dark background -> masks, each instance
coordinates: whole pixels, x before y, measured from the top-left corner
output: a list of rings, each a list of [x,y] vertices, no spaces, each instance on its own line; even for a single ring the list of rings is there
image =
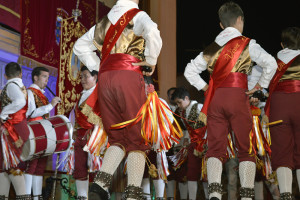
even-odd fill
[[[229,0],[177,0],[177,87],[185,87],[189,92],[192,99],[202,103],[204,102],[204,93],[189,84],[183,75],[184,70],[187,64],[199,54],[205,47],[209,45],[222,30],[219,25],[218,12],[220,6]],[[237,3],[238,3],[244,12],[245,20],[243,35],[255,40],[259,44],[275,58],[278,51],[281,50],[280,42],[281,32],[284,28],[291,26],[296,26],[300,27],[300,0],[281,0],[277,1],[261,0],[232,0]],[[202,72],[201,76],[208,84],[209,80],[209,73],[206,71]]]
[[[190,60],[195,58],[206,46],[213,42],[215,38],[222,30],[219,25],[218,10],[221,5],[228,1],[220,0],[209,0],[205,1],[195,0],[177,0],[177,71],[179,74],[183,73],[186,65]],[[274,56],[281,50],[280,39],[281,30],[289,26],[300,26],[300,0],[283,0],[276,1],[262,0],[235,0],[234,2],[238,3],[244,12],[245,20],[243,35],[255,40],[259,44],[268,52]]]

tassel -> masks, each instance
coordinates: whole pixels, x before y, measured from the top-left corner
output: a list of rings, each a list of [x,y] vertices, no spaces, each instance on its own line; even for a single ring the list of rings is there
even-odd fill
[[[141,121],[141,134],[144,139],[146,144],[150,144],[155,151],[167,150],[171,148],[174,142],[178,144],[180,139],[183,135],[182,131],[176,119],[172,114],[172,112],[166,104],[158,98],[156,91],[149,93],[146,101],[139,111],[134,119],[124,122],[117,124],[111,126],[111,129],[118,129],[123,128],[128,126],[130,127]],[[172,124],[168,116],[171,116],[173,120],[175,125]]]
[[[102,167],[103,157],[99,156],[95,156],[92,154],[88,153],[88,162],[87,164],[89,168],[88,170],[89,172],[93,172],[100,171],[101,165]]]
[[[146,158],[146,163],[149,169],[148,171],[149,175],[153,178],[157,178],[158,176],[157,170],[158,171],[154,164],[152,164],[147,156],[145,156]]]
[[[61,159],[60,160],[56,168],[58,169],[62,167],[64,171],[68,172],[67,173],[67,174],[72,175],[74,171],[75,165],[75,156],[74,147],[74,143],[73,143],[69,150],[65,152],[65,154],[63,158]]]
[[[165,151],[161,151],[163,152],[158,152],[157,155],[157,165],[159,177],[166,182],[167,182],[167,177],[170,173],[168,168],[168,164],[167,157]]]
[[[83,150],[92,154],[97,157],[98,156],[103,155],[106,149],[108,141],[108,138],[106,133],[104,130],[103,126],[101,126],[95,125],[95,126],[91,135],[87,143],[84,147]]]
[[[186,161],[188,153],[188,151],[186,147],[182,147],[180,151],[173,155],[168,157],[169,158],[172,163],[173,161],[173,169],[176,170],[181,167],[182,164]]]
[[[6,130],[2,125],[0,133],[1,135],[1,139],[3,158],[3,164],[4,169],[8,170],[8,169],[17,167],[20,162],[20,158],[17,152],[18,152],[15,146],[16,145],[11,144],[10,140],[8,139],[8,135],[4,132],[6,132]]]

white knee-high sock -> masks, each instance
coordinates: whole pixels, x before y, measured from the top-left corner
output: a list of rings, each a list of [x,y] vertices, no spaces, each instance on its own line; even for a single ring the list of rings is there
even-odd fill
[[[197,181],[188,181],[188,186],[189,200],[196,200],[197,192],[198,185]]]
[[[223,168],[222,163],[218,158],[210,157],[207,161],[207,172],[208,184],[214,183],[218,183],[221,184],[221,177]],[[222,196],[223,195],[217,192],[212,192],[214,193],[209,194],[209,198],[216,197],[219,199],[221,199]]]
[[[175,186],[176,183],[175,180],[171,180],[167,182],[166,187],[166,194],[167,198],[174,198]]]
[[[9,195],[10,186],[11,182],[9,177],[7,173],[6,172],[2,172],[1,174],[0,172],[0,195],[5,195],[3,196],[8,197]]]
[[[291,193],[292,191],[292,178],[293,178],[292,174],[292,170],[290,168],[284,167],[278,167],[276,171],[278,183],[279,183],[279,187],[280,193],[284,193],[287,192]]]
[[[14,187],[16,194],[17,195],[24,195],[26,194],[26,190],[25,181],[24,175],[19,175],[15,176],[11,174],[10,173],[9,177]]]
[[[165,186],[165,182],[161,179],[156,179],[158,180],[153,180],[153,182],[155,189],[156,198],[163,198],[164,196]]]
[[[128,154],[127,163],[128,181],[128,183],[127,184],[132,186],[139,187],[141,186],[141,184],[143,177],[145,165],[145,154],[142,152],[137,151],[133,151]],[[128,198],[128,200],[130,200],[133,198]]]
[[[239,167],[239,172],[241,187],[248,188],[254,188],[254,184],[256,168],[256,163],[249,161],[242,161],[244,162],[240,162]],[[241,200],[252,200],[252,198],[247,198],[243,197],[245,198],[241,198]]]
[[[144,195],[147,199],[148,200],[152,199],[151,198],[150,183],[150,179],[148,178],[143,178],[141,188],[142,186]]]
[[[39,200],[39,199],[38,195],[42,195],[43,178],[43,176],[40,176],[34,175],[32,178],[32,183],[33,195],[35,196],[33,200]]]
[[[260,182],[255,181],[254,186],[255,196],[255,200],[263,200],[264,198],[264,194],[263,192],[264,188],[263,181],[258,181]]]
[[[178,184],[180,195],[180,199],[187,199],[188,197],[188,186],[187,182],[179,182]]]
[[[145,165],[145,155],[143,152],[133,151],[135,152],[130,152],[128,155],[127,163],[128,181],[128,185],[132,185],[138,187],[140,187],[142,182]]]
[[[298,184],[298,188],[300,192],[300,169],[298,169],[296,171],[296,175]]]
[[[88,197],[88,196],[89,180],[76,180],[75,182],[76,184],[77,194],[78,198],[79,196],[84,197]]]
[[[24,175],[26,187],[26,192],[27,194],[31,194],[32,190],[32,177],[34,177],[30,174],[26,174]]]
[[[111,175],[113,175],[120,163],[123,159],[125,155],[125,153],[120,147],[116,146],[110,146],[105,153],[100,171],[105,172]],[[99,181],[95,181],[95,183],[101,186],[102,188],[107,189],[104,185],[106,184],[104,183]]]

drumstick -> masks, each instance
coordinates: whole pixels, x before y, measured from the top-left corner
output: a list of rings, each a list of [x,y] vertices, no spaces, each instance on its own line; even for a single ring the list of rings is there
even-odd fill
[[[284,120],[280,120],[276,121],[265,124],[263,124],[268,126],[280,123],[284,122],[282,121]]]
[[[55,93],[47,86],[46,87],[54,97],[56,97]],[[59,103],[61,102],[60,100]]]
[[[47,85],[46,87],[55,98],[56,95]]]

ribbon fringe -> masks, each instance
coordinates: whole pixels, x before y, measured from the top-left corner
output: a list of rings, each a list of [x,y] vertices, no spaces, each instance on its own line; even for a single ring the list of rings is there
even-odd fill
[[[174,142],[178,144],[180,139],[183,135],[182,131],[177,121],[172,114],[172,112],[166,104],[160,100],[156,92],[155,91],[148,94],[147,100],[141,108],[135,118],[131,120],[117,124],[111,126],[111,129],[120,129],[126,127],[130,127],[136,124],[141,121],[142,128],[141,130],[141,134],[144,139],[146,144],[150,144],[157,153],[163,150],[167,150],[171,148]],[[168,117],[168,116],[172,116],[173,120],[173,125]]]

